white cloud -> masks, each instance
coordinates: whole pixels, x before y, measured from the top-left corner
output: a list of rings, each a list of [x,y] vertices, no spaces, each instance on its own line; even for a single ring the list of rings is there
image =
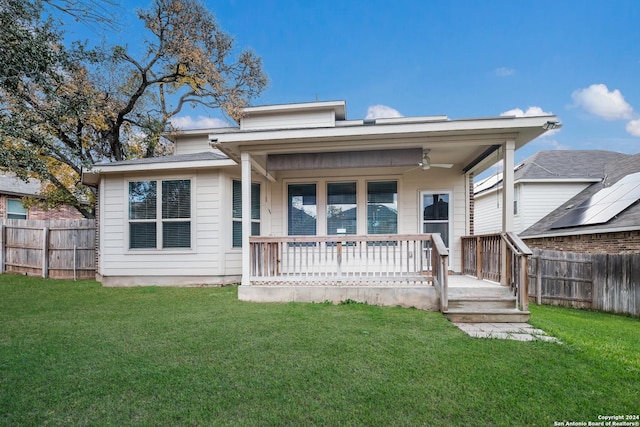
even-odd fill
[[[541,107],[535,106],[529,106],[525,112],[519,108],[515,108],[507,111],[500,114],[500,116],[507,116],[524,117],[539,116],[552,115],[553,113],[549,112],[545,112]],[[561,129],[553,129],[544,133],[542,137],[548,137],[558,133]]]
[[[503,67],[495,68],[495,72],[496,76],[501,77],[506,77],[511,76],[515,74],[515,70],[510,68]]]
[[[552,112],[545,112],[541,107],[535,106],[531,106],[525,111],[519,108],[517,108],[501,113],[500,116],[507,116],[524,117],[537,116],[552,115]]]
[[[638,120],[632,120],[627,123],[626,127],[626,131],[630,134],[634,136],[640,137],[640,119],[636,119]]]
[[[395,109],[388,106],[377,104],[379,105],[373,105],[368,107],[366,118],[367,119],[388,118],[392,118],[403,117],[403,115]]]
[[[172,125],[178,129],[184,130],[193,129],[220,128],[225,127],[229,127],[229,124],[225,121],[221,119],[208,117],[204,116],[199,116],[195,119],[190,116],[185,116],[181,117],[173,117],[171,120]]]
[[[572,97],[576,105],[582,108],[588,112],[607,120],[612,120],[631,119],[633,115],[633,108],[625,100],[621,92],[617,89],[610,91],[605,84],[593,84],[587,88],[577,89],[572,93]]]

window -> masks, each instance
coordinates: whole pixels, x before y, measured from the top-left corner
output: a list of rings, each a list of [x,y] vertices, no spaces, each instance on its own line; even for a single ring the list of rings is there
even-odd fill
[[[288,235],[316,235],[317,229],[317,209],[316,184],[288,184]]]
[[[423,233],[440,233],[445,246],[449,247],[449,194],[422,193],[422,197]]]
[[[515,186],[514,187],[514,211],[514,215],[518,215],[518,203],[520,195],[520,187],[521,186],[517,185]]]
[[[356,182],[348,182],[344,183],[327,183],[327,235],[348,234],[357,234],[357,210],[356,187]]]
[[[7,219],[27,219],[27,209],[23,205],[21,201],[17,199],[7,199]]]
[[[242,247],[242,185],[241,181],[233,180],[232,221],[232,247]],[[251,235],[260,235],[260,221],[261,217],[260,212],[260,183],[251,183],[251,218],[252,222],[251,227]]]
[[[191,180],[166,180],[162,181],[146,180],[147,181],[129,181],[129,249],[150,249],[191,248]]]
[[[397,234],[397,215],[398,211],[397,186],[397,181],[389,181],[385,182],[367,182],[367,234]]]

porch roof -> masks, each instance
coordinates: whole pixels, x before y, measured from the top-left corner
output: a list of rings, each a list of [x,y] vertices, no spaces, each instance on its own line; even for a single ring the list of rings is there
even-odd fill
[[[239,162],[241,152],[248,152],[259,162],[266,166],[266,156],[274,154],[312,153],[383,150],[414,148],[428,150],[432,163],[451,163],[464,172],[479,173],[495,163],[495,158],[488,156],[506,141],[514,141],[516,150],[544,133],[549,129],[560,126],[555,115],[527,117],[502,116],[498,117],[463,119],[449,119],[445,116],[405,117],[368,120],[347,120],[341,118],[346,116],[342,109],[334,115],[334,120],[315,125],[297,125],[286,122],[298,105],[301,111],[309,111],[309,104],[288,104],[284,106],[257,107],[248,112],[265,114],[265,120],[271,120],[264,128],[254,127],[241,127],[215,130],[209,134],[210,144],[231,158]],[[334,108],[334,103],[316,103],[313,108]]]

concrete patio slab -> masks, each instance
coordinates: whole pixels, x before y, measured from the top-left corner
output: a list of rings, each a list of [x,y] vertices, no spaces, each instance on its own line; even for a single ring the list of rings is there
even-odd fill
[[[557,338],[549,336],[541,329],[535,328],[527,323],[453,323],[460,329],[471,337],[478,338],[509,339],[519,341],[533,341],[560,342]]]

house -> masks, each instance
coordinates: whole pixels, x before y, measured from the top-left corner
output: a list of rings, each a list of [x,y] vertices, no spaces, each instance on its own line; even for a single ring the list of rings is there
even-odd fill
[[[17,178],[14,174],[8,173],[0,173],[0,219],[58,220],[71,219],[80,219],[84,217],[74,208],[70,206],[63,206],[59,208],[45,210],[37,206],[33,206],[28,209],[23,203],[23,197],[39,197],[41,182],[35,179],[31,179],[27,182]]]
[[[591,185],[600,182],[605,176],[605,165],[610,162],[624,159],[628,155],[604,150],[553,150],[538,152],[516,165],[514,171],[514,197],[513,204],[514,224],[513,231],[518,234],[528,228],[567,201]],[[474,185],[475,206],[475,234],[485,234],[499,232],[502,228],[502,173],[498,173],[484,179]]]
[[[544,249],[596,254],[614,253],[619,254],[640,254],[640,204],[637,203],[640,198],[640,154],[632,155],[621,154],[613,160],[605,164],[603,170],[603,178],[592,184],[524,231],[519,235],[530,247]]]
[[[461,237],[473,233],[473,176],[493,165],[498,149],[508,170],[513,170],[514,151],[559,124],[555,116],[458,119],[435,116],[347,120],[344,100],[249,107],[237,127],[202,130],[186,130],[168,136],[176,143],[174,156],[127,161],[97,166],[82,176],[85,184],[98,186],[98,278],[105,286],[229,284],[240,283],[238,298],[251,301],[338,301],[350,298],[385,304],[437,308],[436,293],[426,280],[446,280],[447,273],[462,273]],[[506,232],[512,228],[513,212],[504,210]],[[504,205],[512,205],[513,192],[504,193]],[[512,182],[512,174],[506,174],[505,182]]]

